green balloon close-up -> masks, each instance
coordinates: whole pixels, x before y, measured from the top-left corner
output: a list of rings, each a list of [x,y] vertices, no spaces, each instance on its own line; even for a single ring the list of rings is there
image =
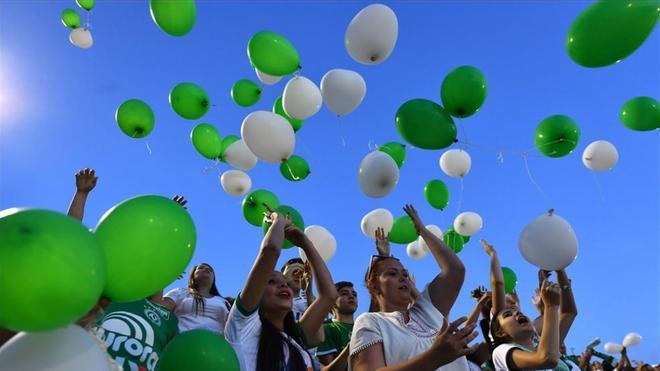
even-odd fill
[[[88,11],[92,10],[95,4],[95,0],[76,0],[76,2],[79,7]]]
[[[285,118],[291,125],[295,133],[296,132],[302,127],[304,121],[295,119],[287,115],[283,108],[282,101],[282,96],[280,96],[275,102],[273,106],[273,112]]]
[[[626,102],[621,109],[619,117],[622,123],[628,128],[637,131],[648,131],[660,128],[660,103],[652,97],[640,96],[641,97],[636,97]]]
[[[517,284],[517,277],[514,271],[511,269],[507,267],[502,267],[502,271],[504,279],[505,293],[511,293],[515,288]]]
[[[435,179],[430,181],[425,185],[424,190],[424,195],[426,200],[432,207],[436,209],[443,210],[447,205],[449,201],[449,191],[447,185],[442,181],[438,179]]]
[[[307,178],[307,177],[311,172],[310,167],[308,163],[305,159],[301,157],[293,154],[290,158],[280,164],[280,172],[287,180],[294,181],[301,181]]]
[[[232,87],[231,92],[231,96],[234,102],[238,105],[242,107],[248,107],[253,105],[257,103],[261,96],[262,90],[258,84],[251,80],[245,79],[241,79],[236,82]]]
[[[465,242],[466,244],[464,237],[459,234],[451,227],[445,231],[443,235],[443,239],[444,243],[452,249],[454,253],[459,253],[463,249]]]
[[[281,205],[273,210],[283,216],[290,215],[292,224],[299,228],[300,230],[304,230],[305,226],[303,218],[301,214],[294,208],[290,206],[286,205]],[[286,249],[294,247],[294,244],[289,241],[285,239],[284,243],[282,248]],[[263,221],[262,228],[264,235],[270,227],[270,223]]]
[[[164,348],[156,365],[156,371],[177,371],[184,370],[207,371],[223,370],[224,371],[239,371],[240,367],[238,359],[232,347],[221,334],[202,329],[196,329],[181,333],[168,342],[165,348]]]
[[[283,76],[291,74],[297,70],[300,66],[300,59],[297,51],[290,41],[281,35],[270,31],[261,31],[253,35],[250,39],[248,43],[247,53],[252,65],[260,71],[269,75],[276,76]]]
[[[80,27],[81,23],[81,19],[79,15],[75,9],[67,8],[62,11],[61,16],[61,20],[64,26],[73,29]]]
[[[154,129],[155,117],[151,107],[143,101],[138,99],[131,99],[122,103],[115,112],[115,119],[123,133],[132,138],[144,138]]]
[[[106,282],[105,259],[96,237],[79,221],[69,216],[52,211],[36,209],[8,209],[0,212],[0,327],[18,331],[48,331],[70,324],[86,314],[99,300]]]
[[[196,150],[204,157],[210,159],[215,159],[219,157],[222,149],[222,141],[220,135],[215,127],[206,123],[195,125],[190,134],[192,143]]]
[[[387,154],[394,159],[397,164],[398,168],[402,167],[405,161],[406,157],[406,146],[398,142],[388,142],[378,147],[378,150]]]
[[[556,158],[565,156],[572,152],[576,147],[579,141],[580,134],[580,130],[578,126],[570,117],[563,115],[553,115],[543,120],[537,127],[535,133],[535,144],[538,150],[545,156]]]
[[[175,36],[183,36],[190,32],[194,26],[196,21],[196,9],[195,0],[179,0],[175,1],[169,0],[150,0],[150,10],[152,18],[160,29],[170,35]]]
[[[402,244],[406,244],[410,243],[414,241],[418,238],[418,235],[412,220],[409,216],[405,215],[399,217],[395,219],[390,233],[390,241],[394,243]]]
[[[97,225],[95,233],[106,258],[107,281],[104,294],[113,301],[122,302],[135,301],[149,296],[161,290],[171,283],[185,270],[195,250],[196,236],[195,224],[186,209],[169,198],[153,195],[145,195],[128,199],[116,205],[105,213]]]
[[[225,152],[230,145],[240,140],[241,139],[237,136],[233,135],[229,135],[225,137],[224,137],[221,142],[221,148],[220,153],[218,157],[221,161],[226,163]]]
[[[268,205],[268,207],[274,210],[281,205],[280,204],[279,200],[275,194],[266,190],[255,190],[247,195],[242,202],[242,208],[243,214],[246,220],[249,223],[255,226],[262,226],[264,218],[264,214],[267,210],[264,204]]]
[[[625,59],[641,46],[654,29],[660,14],[660,0],[600,0],[593,3],[577,17],[571,26],[566,39],[566,48],[569,55],[576,63],[585,67],[601,67],[611,65]]]
[[[452,232],[456,233],[462,237],[463,241],[463,245],[467,244],[470,240],[470,236],[466,236],[462,235],[457,232],[455,232],[453,225],[448,228],[447,227],[447,232],[453,231]]]
[[[396,114],[395,122],[397,129],[402,137],[409,143],[416,147],[424,149],[442,149],[451,145],[456,138],[457,134],[456,127],[451,117],[444,108],[436,103],[426,99],[414,99],[408,101],[401,105]]]
[[[169,103],[177,114],[186,119],[192,120],[199,119],[207,113],[210,107],[210,100],[206,92],[199,86],[192,83],[185,82],[176,85],[171,91],[169,97]]]
[[[455,117],[463,118],[471,116],[479,110],[485,101],[487,94],[487,85],[486,80],[481,71],[474,67],[470,66],[462,66],[455,69],[448,74],[443,81],[441,89],[441,99],[445,110]]]

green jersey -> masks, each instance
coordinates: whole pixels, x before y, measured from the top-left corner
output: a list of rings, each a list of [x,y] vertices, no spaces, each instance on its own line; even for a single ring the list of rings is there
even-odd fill
[[[104,317],[97,323],[96,332],[98,337],[105,342],[108,354],[127,371],[150,371],[154,370],[160,354],[168,342],[179,333],[177,317],[170,310],[147,299],[143,299],[138,301],[125,303],[113,303],[107,308]]]
[[[317,355],[320,356],[336,353],[340,353],[343,349],[350,341],[353,328],[353,324],[344,323],[337,321],[333,321],[323,325],[325,340],[317,349]]]

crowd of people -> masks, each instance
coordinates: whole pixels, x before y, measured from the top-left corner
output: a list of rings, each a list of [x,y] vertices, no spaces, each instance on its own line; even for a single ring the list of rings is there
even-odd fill
[[[97,335],[121,371],[154,370],[161,353],[169,341],[182,332],[203,329],[222,334],[235,351],[241,370],[315,370],[441,370],[445,371],[472,370],[645,370],[659,369],[643,362],[631,363],[624,347],[618,362],[611,356],[598,352],[590,345],[580,356],[568,355],[564,342],[578,313],[569,278],[564,270],[555,273],[557,283],[550,282],[551,272],[539,271],[539,283],[533,301],[539,312],[535,319],[521,312],[519,298],[515,292],[505,293],[503,275],[496,249],[486,241],[480,241],[490,260],[490,290],[480,287],[471,292],[477,303],[469,315],[450,321],[450,311],[462,291],[466,268],[458,256],[438,237],[427,229],[412,204],[403,208],[436,261],[439,273],[419,291],[413,277],[398,258],[391,254],[388,235],[380,227],[376,232],[375,252],[366,268],[364,283],[370,295],[369,311],[356,316],[358,306],[357,283],[335,280],[312,243],[302,231],[291,223],[290,216],[268,210],[264,220],[270,224],[253,265],[240,292],[235,298],[221,295],[216,285],[216,276],[212,265],[200,263],[189,272],[187,286],[156,294],[134,302],[116,303],[102,297],[95,308],[77,322]],[[76,174],[76,191],[67,214],[82,221],[87,197],[97,184],[95,170],[85,169]],[[307,262],[297,258],[287,261],[280,270],[276,269],[285,239],[302,249]],[[12,331],[1,330],[0,345],[12,337]],[[172,199],[185,208],[187,201],[180,195]],[[472,343],[481,333],[483,341]]]

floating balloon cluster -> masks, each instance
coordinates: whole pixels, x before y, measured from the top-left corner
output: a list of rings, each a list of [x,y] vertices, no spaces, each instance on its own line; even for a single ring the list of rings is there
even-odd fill
[[[71,29],[69,39],[72,44],[83,49],[89,49],[93,44],[93,38],[90,29],[89,21],[83,25],[80,16],[76,10],[72,8],[65,8],[61,14],[61,20],[64,26]],[[93,8],[95,4],[95,0],[76,0],[77,5],[89,13]]]

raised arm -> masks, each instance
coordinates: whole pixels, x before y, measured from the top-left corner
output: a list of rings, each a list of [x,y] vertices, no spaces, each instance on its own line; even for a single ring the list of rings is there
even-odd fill
[[[424,226],[417,212],[412,205],[405,205],[404,210],[411,218],[418,234],[423,238],[433,255],[441,271],[429,284],[428,289],[431,300],[436,308],[446,317],[450,311],[457,298],[465,278],[465,268],[462,262],[452,250],[443,241]]]
[[[505,308],[505,297],[506,295],[504,287],[504,279],[499,259],[497,253],[492,245],[491,245],[486,241],[482,239],[481,242],[485,252],[490,256],[490,277],[491,287],[493,295],[491,312],[494,314],[499,312]]]
[[[98,177],[95,176],[95,170],[87,168],[82,170],[75,174],[76,182],[76,191],[67,212],[68,215],[77,219],[82,222],[83,218],[86,201],[89,194],[89,192],[95,188]]]
[[[287,223],[285,216],[272,212],[266,216],[267,220],[271,225],[264,237],[257,257],[251,269],[246,282],[239,296],[241,304],[245,310],[252,311],[257,308],[265,290],[265,288],[279,258],[284,240],[284,230]]]
[[[517,369],[541,369],[554,368],[557,364],[560,355],[559,322],[560,288],[557,285],[545,280],[542,285],[541,290],[541,294],[545,305],[544,312],[544,330],[540,338],[536,351],[529,352],[518,349],[512,351],[512,358],[514,365]]]
[[[477,322],[484,306],[491,300],[492,293],[488,292],[485,292],[479,300],[468,317],[467,322],[466,320],[466,325],[469,325]]]
[[[567,335],[574,321],[578,314],[578,310],[575,301],[571,286],[571,281],[564,270],[556,271],[557,275],[557,280],[561,290],[560,319],[560,341],[563,342]]]
[[[338,295],[329,271],[323,260],[311,241],[302,231],[292,224],[288,223],[285,229],[285,235],[287,240],[298,246],[305,252],[313,277],[315,278],[318,295],[304,313],[300,319],[300,323],[311,346],[318,345],[324,341],[324,335],[322,325],[328,313],[332,308]]]

